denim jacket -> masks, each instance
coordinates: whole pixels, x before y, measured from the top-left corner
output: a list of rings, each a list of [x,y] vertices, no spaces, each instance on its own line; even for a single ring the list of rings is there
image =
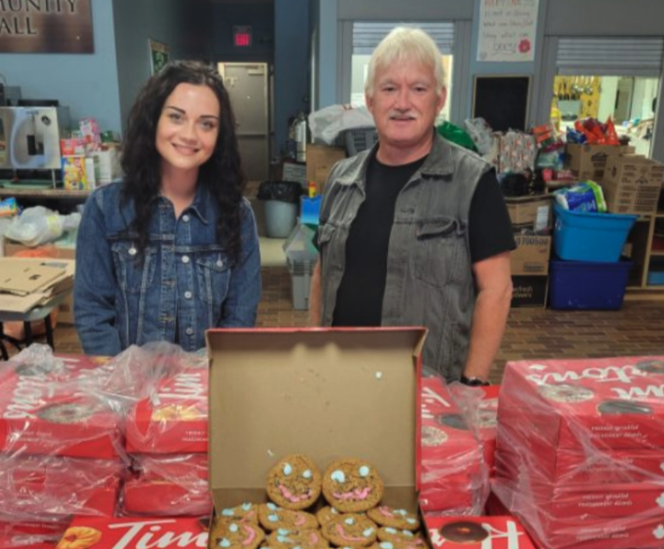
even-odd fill
[[[430,153],[421,168],[412,176],[398,196],[388,250],[386,287],[383,299],[381,325],[386,326],[427,326],[428,333],[423,350],[423,364],[435,369],[448,380],[458,379],[466,361],[475,296],[470,253],[468,222],[471,201],[479,179],[490,167],[486,161],[436,135]],[[335,165],[328,179],[321,209],[318,243],[321,250],[322,325],[329,326],[332,321],[338,289],[345,271],[345,249],[350,227],[365,199],[365,175],[371,152],[365,151]]]
[[[76,328],[85,353],[96,355],[116,355],[130,345],[162,340],[176,342],[189,352],[205,346],[205,330],[211,327],[254,327],[261,290],[259,244],[253,212],[245,199],[241,204],[241,251],[236,264],[231,265],[222,245],[216,242],[216,222],[219,209],[204,185],[199,185],[193,202],[176,220],[172,203],[161,195],[154,199],[148,244],[142,261],[138,261],[134,234],[128,231],[135,214],[134,205],[121,205],[121,183],[115,183],[94,191],[86,203],[77,238],[74,308]]]

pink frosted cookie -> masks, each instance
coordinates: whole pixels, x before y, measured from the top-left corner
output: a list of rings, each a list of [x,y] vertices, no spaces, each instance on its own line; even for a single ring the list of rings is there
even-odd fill
[[[286,509],[299,510],[310,507],[319,497],[321,490],[321,475],[313,462],[309,457],[298,454],[292,454],[283,458],[269,471],[267,479],[267,490],[268,496],[274,503]]]
[[[377,534],[378,539],[382,542],[407,543],[407,544],[420,546],[424,549],[426,548],[425,543],[418,532],[390,527],[382,527],[378,529]]]
[[[350,513],[331,518],[323,527],[321,531],[324,537],[330,541],[333,545],[339,546],[368,547],[376,541],[377,531],[376,525],[367,517],[362,515]]]
[[[226,549],[257,549],[265,538],[265,534],[259,526],[251,522],[242,522],[222,519],[217,520],[211,536],[210,546],[215,548]]]
[[[302,511],[295,511],[281,508],[273,503],[269,503],[258,506],[258,515],[260,524],[265,530],[270,531],[278,530],[280,528],[292,530],[315,529],[319,526],[317,518],[312,514]]]
[[[243,522],[252,522],[258,525],[258,506],[251,503],[244,503],[236,507],[223,509],[219,513],[219,520]]]
[[[366,511],[377,505],[383,496],[384,488],[384,483],[377,470],[374,466],[363,460],[346,458],[337,460],[328,466],[323,476],[323,494],[329,505],[342,512],[351,512]]]
[[[271,549],[294,549],[298,547],[301,549],[329,549],[329,545],[318,530],[310,529],[297,530],[285,529],[278,529],[270,534],[267,540],[267,546]]]
[[[368,511],[367,516],[379,525],[386,527],[391,527],[397,529],[410,530],[414,531],[419,528],[420,522],[416,514],[410,513],[404,509],[395,509],[385,506],[379,506]]]

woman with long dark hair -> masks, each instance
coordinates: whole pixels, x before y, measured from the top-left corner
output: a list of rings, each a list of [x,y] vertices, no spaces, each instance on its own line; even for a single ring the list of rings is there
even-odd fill
[[[199,62],[172,62],[145,84],[129,114],[122,154],[123,181],[95,190],[87,200],[78,234],[74,299],[75,323],[85,354],[115,355],[130,345],[162,340],[177,343],[190,352],[205,346],[204,331],[211,327],[253,327],[261,289],[259,248],[254,216],[242,192],[246,180],[241,167],[233,114],[227,92],[216,69]]]

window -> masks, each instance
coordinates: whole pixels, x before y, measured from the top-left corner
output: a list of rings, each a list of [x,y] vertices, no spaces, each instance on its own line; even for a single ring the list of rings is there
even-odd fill
[[[654,126],[664,51],[664,40],[659,38],[574,38],[563,37],[558,40],[557,63],[557,75],[554,79],[554,97],[551,112],[553,121],[563,129],[573,126],[575,119],[593,117],[604,123],[609,116],[613,119],[618,135],[629,135],[631,144],[639,155],[651,156]]]
[[[364,87],[368,70],[369,60],[374,49],[379,43],[395,26],[411,26],[420,28],[429,34],[436,42],[442,54],[441,62],[443,65],[447,89],[447,100],[438,118],[437,123],[450,119],[450,111],[452,88],[453,57],[452,52],[454,41],[454,23],[421,23],[413,22],[403,23],[353,22],[353,44],[351,66],[352,70],[351,79],[350,101],[353,106],[365,106]]]

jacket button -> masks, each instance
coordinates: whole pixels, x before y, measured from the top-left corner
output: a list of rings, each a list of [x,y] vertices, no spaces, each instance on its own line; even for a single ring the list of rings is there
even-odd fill
[[[129,255],[131,256],[135,256],[137,253],[137,252],[136,248],[132,247],[128,250]]]
[[[193,294],[192,293],[191,291],[185,291],[184,296],[187,299],[191,299]]]
[[[188,217],[190,216],[186,214],[182,216],[182,221],[186,223],[187,222],[189,222],[190,217]]]
[[[185,255],[182,258],[182,262],[186,264],[189,263],[190,259],[189,256]]]
[[[185,330],[186,334],[192,336],[194,332],[193,328],[190,327]]]

